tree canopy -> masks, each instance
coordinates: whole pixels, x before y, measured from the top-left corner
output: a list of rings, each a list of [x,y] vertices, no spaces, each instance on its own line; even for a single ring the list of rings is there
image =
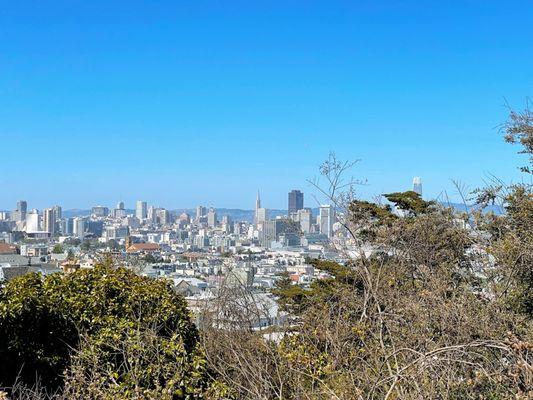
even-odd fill
[[[138,398],[140,389],[154,398],[178,399],[199,396],[206,389],[205,363],[197,345],[198,333],[183,299],[164,281],[142,277],[124,268],[115,268],[108,261],[91,269],[77,271],[71,274],[54,274],[44,277],[34,272],[7,282],[0,293],[0,385],[11,386],[17,377],[30,386],[38,378],[41,385],[50,390],[61,388],[72,398],[102,398],[114,393],[119,399]]]

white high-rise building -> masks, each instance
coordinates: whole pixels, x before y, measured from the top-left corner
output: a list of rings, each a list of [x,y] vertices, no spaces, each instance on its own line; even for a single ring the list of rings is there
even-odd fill
[[[258,216],[259,211],[261,208],[261,203],[259,190],[258,189],[257,194],[255,207],[254,222],[255,224],[259,224],[259,214]]]
[[[201,217],[203,217],[206,215],[207,211],[206,207],[199,205],[196,209],[196,220],[199,221]]]
[[[54,209],[52,208],[48,208],[43,211],[43,226],[44,230],[52,235],[55,233],[56,219],[56,214]]]
[[[256,224],[260,224],[267,221],[268,217],[266,208],[263,208],[261,207],[256,210]]]
[[[144,201],[140,201],[140,200],[136,202],[136,217],[141,221],[146,219],[147,217],[147,203]]]
[[[335,222],[335,212],[334,208],[330,205],[321,205],[319,209],[318,223],[320,231],[320,233],[327,235],[328,238],[331,238],[333,234],[333,226]]]
[[[301,230],[305,233],[310,233],[311,229],[312,221],[312,214],[311,209],[307,208],[303,208],[305,209],[298,210],[297,213],[297,220],[300,224]]]
[[[26,232],[29,233],[35,233],[40,231],[39,226],[39,215],[38,210],[34,209],[32,210],[26,214]]]
[[[157,210],[155,207],[151,206],[149,208],[148,206],[147,217],[148,221],[151,223],[155,224],[157,219]]]
[[[215,227],[217,220],[217,216],[216,211],[212,208],[211,207],[207,214],[207,218],[208,226],[211,227]]]
[[[158,218],[160,224],[163,225],[167,225],[171,223],[171,216],[169,211],[163,208],[157,210],[157,220]]]
[[[60,220],[62,219],[62,207],[57,205],[53,207],[55,220],[56,223]]]
[[[413,191],[417,193],[421,196],[422,196],[422,181],[420,177],[414,177],[413,180]]]
[[[85,219],[81,217],[77,217],[73,219],[73,236],[80,238],[84,238],[85,228]]]
[[[116,209],[113,210],[113,217],[116,218],[122,218],[126,216],[126,211],[124,208],[124,202],[120,201],[119,201],[116,206]]]

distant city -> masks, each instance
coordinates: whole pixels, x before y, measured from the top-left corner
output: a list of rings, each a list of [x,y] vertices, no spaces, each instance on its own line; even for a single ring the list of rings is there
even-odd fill
[[[112,255],[117,264],[132,268],[142,265],[142,275],[168,278],[186,295],[205,295],[217,287],[217,277],[230,271],[249,286],[269,289],[281,273],[288,273],[295,282],[306,284],[321,276],[306,260],[313,258],[340,260],[343,256],[335,244],[349,242],[349,237],[342,224],[343,213],[331,204],[322,204],[315,208],[305,207],[305,196],[303,191],[294,188],[287,193],[287,210],[270,209],[262,202],[260,190],[257,191],[254,208],[249,210],[221,209],[199,205],[194,209],[170,210],[139,200],[129,209],[123,201],[118,201],[114,207],[96,205],[89,210],[65,210],[58,204],[40,211],[31,207],[26,200],[19,200],[12,211],[0,211],[0,279],[9,279],[32,270],[45,274],[57,272],[69,272],[82,268],[92,268],[106,255]],[[421,178],[415,177],[412,189],[422,195]]]
[[[169,210],[165,208],[148,205],[146,201],[138,200],[134,209],[126,209],[124,201],[119,201],[113,209],[102,205],[93,206],[91,210],[65,210],[58,204],[40,211],[36,209],[29,209],[27,201],[20,200],[13,211],[0,211],[0,240],[6,243],[12,243],[22,238],[45,239],[61,238],[98,239],[103,242],[111,240],[122,240],[140,231],[151,233],[150,240],[153,241],[159,230],[163,230],[170,240],[171,235],[182,239],[185,247],[202,248],[209,246],[210,231],[215,231],[223,234],[240,236],[244,234],[250,239],[256,239],[263,247],[300,245],[307,235],[317,235],[325,240],[331,238],[336,220],[336,210],[328,204],[313,208],[304,207],[304,193],[299,190],[291,190],[288,194],[287,210],[268,209],[262,206],[260,194],[258,189],[254,210],[228,209],[217,209],[200,205],[194,209]],[[414,177],[413,182],[413,190],[422,195],[422,185],[420,177]],[[233,241],[228,235],[221,243],[227,247]]]

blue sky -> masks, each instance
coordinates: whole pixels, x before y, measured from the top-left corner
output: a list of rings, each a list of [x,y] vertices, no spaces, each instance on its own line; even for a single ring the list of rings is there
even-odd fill
[[[306,179],[316,176],[319,163],[333,150],[342,159],[362,159],[353,173],[369,183],[359,189],[362,197],[410,188],[413,176],[422,176],[426,197],[433,197],[445,190],[453,197],[452,178],[474,187],[490,173],[509,181],[522,179],[516,167],[524,161],[513,147],[504,143],[496,127],[507,118],[506,102],[520,109],[533,91],[533,3],[529,1],[215,1],[75,1],[20,1],[0,1],[0,209],[12,209],[19,198],[28,199],[30,207],[42,208],[59,202],[66,208],[83,208],[98,204],[112,205],[122,199],[131,208],[136,198],[169,208],[192,207],[199,203],[221,207],[253,208],[256,190],[260,187],[265,207],[286,208],[287,191],[296,187],[307,193],[306,205],[314,206]]]

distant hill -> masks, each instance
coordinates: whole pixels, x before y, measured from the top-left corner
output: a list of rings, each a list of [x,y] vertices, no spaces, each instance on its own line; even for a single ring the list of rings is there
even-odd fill
[[[451,207],[457,211],[460,212],[466,212],[468,207],[468,211],[472,212],[474,210],[472,205],[466,205],[462,203],[455,203],[441,202],[442,205],[446,207]],[[502,207],[495,205],[488,205],[482,212],[487,213],[492,212],[497,215],[501,215],[505,213],[505,211]]]
[[[88,216],[91,214],[91,210],[74,209],[70,209],[68,210],[63,210],[62,212],[62,216],[65,218],[69,218],[83,216]]]
[[[255,210],[223,208],[216,208],[217,216],[219,220],[224,216],[228,216],[235,221],[244,221],[253,222]],[[92,210],[76,209],[63,210],[63,216],[67,218],[82,216],[89,216]],[[268,209],[268,214],[270,218],[274,218],[287,215],[287,210],[279,209]],[[185,212],[193,218],[196,214],[196,209],[188,208],[183,209],[174,209],[170,211],[177,216]],[[484,212],[492,212],[498,215],[504,214],[505,210],[498,206],[494,205],[490,205],[485,208]],[[442,202],[442,206],[449,206],[460,212],[465,212],[466,208],[464,204],[458,203],[448,203]],[[312,208],[312,214],[316,217],[319,211],[318,208]],[[126,214],[135,214],[135,210],[131,209],[127,209]]]
[[[224,216],[229,216],[232,220],[237,221],[242,221],[253,222],[255,210],[236,209],[222,208],[216,208],[217,216],[219,220]],[[196,216],[196,209],[175,209],[170,211],[177,215],[184,213],[186,213],[192,217]],[[287,210],[272,209],[268,209],[268,213],[269,217],[274,218],[278,216],[287,215]]]

